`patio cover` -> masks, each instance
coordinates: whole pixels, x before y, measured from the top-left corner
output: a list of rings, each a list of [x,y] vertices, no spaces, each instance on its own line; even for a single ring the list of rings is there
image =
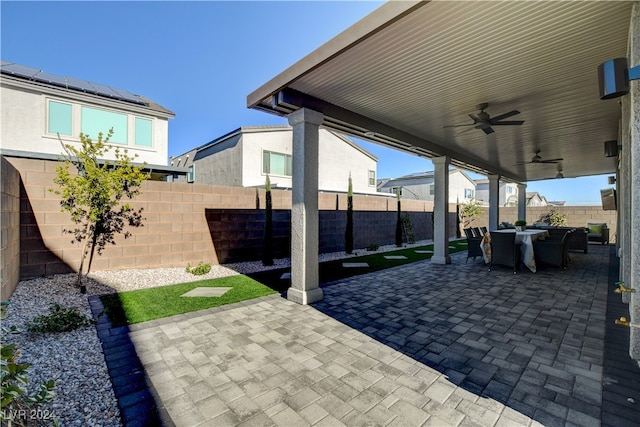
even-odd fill
[[[544,2],[442,1],[421,2],[393,1],[387,3],[250,94],[247,99],[247,106],[281,115],[306,107],[324,114],[324,126],[367,140],[425,157],[450,156],[452,164],[484,175],[499,175],[503,180],[523,182],[554,178],[560,168],[566,178],[616,172],[616,158],[604,157],[604,141],[617,140],[621,110],[619,100],[599,100],[597,66],[606,60],[627,55],[630,18],[633,2]],[[508,120],[524,120],[523,126],[494,126],[495,133],[487,135],[480,129],[448,128],[443,126],[472,123],[469,114],[477,114],[476,104],[490,103],[486,111],[493,117],[515,109],[522,113]],[[543,159],[564,158],[559,164],[518,164],[530,160],[538,149]]]

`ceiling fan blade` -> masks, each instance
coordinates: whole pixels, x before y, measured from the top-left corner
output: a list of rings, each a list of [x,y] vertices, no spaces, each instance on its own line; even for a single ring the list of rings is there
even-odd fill
[[[468,115],[474,122],[474,124],[481,122],[481,119],[477,116],[472,114],[468,114]]]
[[[519,121],[502,121],[494,122],[494,118],[490,120],[491,125],[521,125],[525,122],[523,120]]]
[[[556,159],[547,159],[538,161],[537,163],[557,163],[564,160],[563,158],[558,158]]]
[[[521,113],[517,110],[512,110],[512,111],[496,116],[491,118],[491,121],[498,121]]]
[[[462,131],[455,135],[455,137],[456,137],[462,134],[474,129],[475,128],[469,128],[467,129]]]
[[[494,130],[489,126],[485,127],[482,128],[482,129],[484,133],[488,135],[489,134],[494,133]]]
[[[443,126],[443,128],[461,127],[472,126],[476,124],[474,123],[470,123],[472,124],[467,124],[449,125]]]

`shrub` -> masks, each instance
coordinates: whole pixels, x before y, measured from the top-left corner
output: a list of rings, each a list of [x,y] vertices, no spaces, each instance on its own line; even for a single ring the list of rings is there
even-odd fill
[[[85,315],[74,308],[65,308],[57,303],[52,303],[50,307],[51,314],[47,315],[36,316],[31,323],[27,324],[27,330],[34,333],[59,332],[64,332],[74,330],[94,322]]]
[[[375,242],[370,244],[366,247],[367,251],[377,251],[379,248],[379,244]]]
[[[2,399],[1,404],[0,419],[9,423],[2,422],[2,425],[22,425],[23,418],[22,414],[29,414],[28,410],[47,402],[51,401],[55,396],[54,390],[55,386],[54,380],[49,380],[41,384],[38,391],[32,394],[28,394],[27,386],[28,382],[27,373],[30,363],[17,363],[17,360],[20,356],[20,352],[17,348],[16,344],[0,345],[1,365],[1,393]]]
[[[201,261],[197,266],[192,268],[189,263],[187,264],[186,271],[189,273],[196,275],[204,275],[210,272],[211,270],[211,266],[210,264],[206,264]]]
[[[560,213],[560,211],[556,208],[552,208],[549,212],[541,215],[538,222],[542,222],[547,223],[553,226],[568,226],[568,218],[567,214]]]

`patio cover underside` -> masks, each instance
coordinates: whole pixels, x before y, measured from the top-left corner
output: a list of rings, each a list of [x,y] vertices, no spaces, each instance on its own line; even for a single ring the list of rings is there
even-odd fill
[[[608,59],[627,56],[629,30],[632,2],[471,2],[461,1],[401,2],[387,3],[247,96],[247,106],[283,115],[304,107],[324,113],[324,126],[364,139],[426,157],[450,156],[453,165],[487,175],[498,175],[504,180],[523,182],[554,178],[560,168],[566,178],[616,172],[616,159],[604,157],[604,141],[619,139],[620,103],[616,100],[599,100],[597,66]],[[523,126],[495,126],[492,135],[469,127],[447,128],[443,126],[472,123],[469,114],[477,114],[476,104],[490,103],[486,111],[494,117],[515,109],[522,113],[509,120],[524,120]],[[530,160],[538,149],[543,158],[564,158],[559,164],[518,164]]]

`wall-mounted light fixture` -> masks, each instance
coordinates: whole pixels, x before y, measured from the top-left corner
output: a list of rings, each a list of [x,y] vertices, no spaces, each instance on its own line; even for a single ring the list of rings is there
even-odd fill
[[[610,185],[614,185],[616,182],[616,177],[614,176],[609,176],[608,179],[608,184]]]
[[[617,140],[611,140],[609,141],[605,141],[604,146],[604,152],[606,157],[616,157],[618,154],[618,144]]]
[[[598,66],[598,75],[600,94],[600,99],[610,99],[622,96],[626,94],[630,91],[630,81],[640,79],[640,66],[628,68],[627,58],[616,58],[604,62]]]

